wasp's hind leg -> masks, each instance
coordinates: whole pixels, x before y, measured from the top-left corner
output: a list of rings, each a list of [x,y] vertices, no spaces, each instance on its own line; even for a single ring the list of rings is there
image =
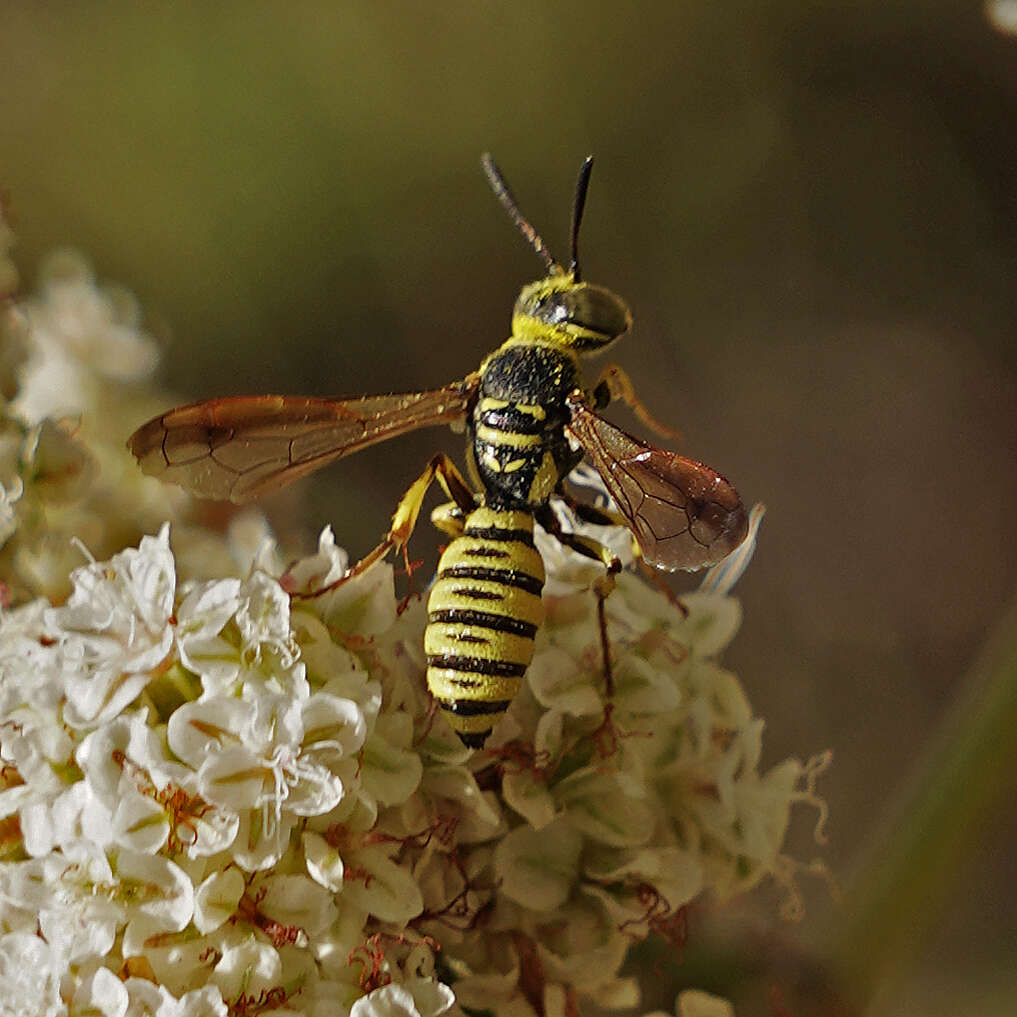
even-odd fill
[[[407,554],[407,545],[414,531],[426,493],[436,478],[458,512],[464,515],[475,504],[475,498],[456,466],[446,454],[440,453],[432,458],[423,472],[410,486],[399,502],[393,516],[390,528],[379,544],[336,581],[316,590],[304,593],[294,593],[293,596],[308,599],[321,596],[335,589],[364,572],[395,548],[402,553],[408,574],[412,575],[412,570]]]
[[[612,364],[605,367],[593,391],[595,409],[602,409],[614,400],[621,400],[630,408],[641,422],[662,437],[669,438],[677,442],[682,441],[680,432],[658,421],[644,404],[637,394],[630,378],[620,366]]]
[[[623,567],[619,558],[606,546],[590,538],[564,530],[550,506],[545,506],[536,517],[541,526],[563,545],[590,559],[601,562],[605,569],[604,575],[594,583],[593,589],[597,600],[597,614],[602,652],[606,699],[610,701],[614,693],[614,681],[606,614],[606,600],[615,587],[616,577]]]
[[[453,538],[462,536],[465,530],[465,521],[471,508],[465,508],[454,501],[438,505],[431,513],[431,524],[442,533]]]
[[[581,521],[600,526],[619,526],[631,532],[624,517],[620,513],[600,508],[578,500],[566,491],[559,491],[557,495]],[[636,561],[645,579],[660,592],[664,594],[672,605],[684,616],[688,616],[688,609],[671,587],[667,583],[659,570],[648,564],[644,559],[637,540],[632,535],[631,539]]]
[[[565,490],[556,491],[556,497],[560,498],[574,515],[582,521],[593,525],[604,526],[617,526],[628,529],[625,519],[620,513],[607,509],[603,509],[585,502],[581,501]],[[634,545],[637,549],[638,545],[633,538]]]

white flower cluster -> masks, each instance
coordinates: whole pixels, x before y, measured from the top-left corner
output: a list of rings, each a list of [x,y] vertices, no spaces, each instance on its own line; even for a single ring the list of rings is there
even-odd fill
[[[707,890],[729,896],[787,868],[780,850],[793,803],[811,800],[814,768],[791,760],[760,774],[761,729],[735,676],[716,662],[741,620],[729,573],[679,601],[626,571],[605,604],[611,675],[609,694],[594,586],[603,570],[539,534],[548,573],[546,615],[527,682],[485,749],[470,753],[433,708],[425,688],[422,598],[397,601],[391,567],[384,562],[323,593],[348,567],[327,528],[314,555],[285,567],[270,541],[248,556],[241,575],[197,579],[170,547],[168,524],[133,548],[79,566],[65,576],[67,596],[18,597],[0,615],[0,1012],[17,1017],[263,1017],[425,1017],[482,1012],[504,1017],[566,1017],[588,1001],[606,1009],[638,1006],[638,985],[618,973],[631,944],[651,934],[680,941],[685,905]],[[25,551],[26,441],[49,463],[71,445],[113,459],[112,446],[85,442],[48,420],[29,422],[23,409],[9,412],[22,442],[7,462],[7,546]],[[682,993],[679,1015],[730,1015],[728,1004],[700,993]],[[206,532],[202,546],[219,546],[215,563],[244,559],[233,542]],[[621,552],[631,546],[626,530],[598,534]],[[116,506],[145,519],[146,495]],[[95,414],[93,375],[77,410]],[[94,501],[78,521],[104,515]]]
[[[69,574],[82,558],[73,541],[83,541],[93,553],[104,557],[156,530],[167,517],[177,522],[178,551],[188,550],[188,560],[202,561],[212,575],[238,569],[224,544],[199,527],[189,525],[190,503],[180,490],[142,476],[124,448],[125,436],[144,418],[166,404],[146,385],[156,361],[156,343],[139,328],[139,312],[133,298],[120,289],[98,286],[85,260],[70,252],[60,252],[43,264],[39,293],[17,300],[0,300],[0,604],[16,604],[40,595],[60,601],[70,593]],[[3,250],[3,224],[0,220],[0,258]]]

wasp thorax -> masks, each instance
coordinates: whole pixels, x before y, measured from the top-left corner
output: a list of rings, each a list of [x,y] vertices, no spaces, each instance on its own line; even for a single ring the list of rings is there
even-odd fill
[[[596,350],[606,346],[625,333],[631,327],[631,315],[626,303],[607,288],[573,280],[572,275],[564,275],[547,277],[524,288],[517,300],[513,312],[513,334],[518,337],[541,338],[559,342],[575,350]]]

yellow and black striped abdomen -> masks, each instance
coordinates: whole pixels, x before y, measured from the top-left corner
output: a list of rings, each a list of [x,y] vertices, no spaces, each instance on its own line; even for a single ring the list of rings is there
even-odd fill
[[[429,621],[425,636],[428,687],[459,737],[470,747],[480,747],[517,692],[533,654],[533,639],[544,615],[541,594],[545,578],[543,562],[533,543],[533,515],[525,510],[501,510],[481,506],[467,516],[463,535],[456,538],[442,555],[428,602]]]

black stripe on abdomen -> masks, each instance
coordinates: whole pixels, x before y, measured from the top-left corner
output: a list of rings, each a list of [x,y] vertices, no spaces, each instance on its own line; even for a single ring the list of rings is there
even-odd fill
[[[543,579],[515,570],[501,570],[484,566],[473,566],[455,565],[449,568],[441,570],[438,574],[437,579],[469,579],[484,580],[520,589],[539,596],[544,586]]]
[[[455,700],[441,700],[440,705],[443,710],[458,716],[476,716],[499,715],[507,710],[510,704],[510,700],[491,700],[457,699]]]
[[[454,654],[441,653],[428,655],[427,662],[429,667],[450,669],[462,673],[483,675],[489,677],[520,678],[525,674],[527,665],[507,661]]]
[[[539,627],[535,624],[500,614],[478,610],[454,608],[444,610],[432,611],[429,615],[429,623],[440,623],[462,624],[530,638],[534,637]]]
[[[489,527],[471,526],[467,525],[464,531],[464,535],[477,539],[498,542],[518,542],[530,548],[534,547],[533,535],[531,531],[514,529],[504,529],[495,526]]]

